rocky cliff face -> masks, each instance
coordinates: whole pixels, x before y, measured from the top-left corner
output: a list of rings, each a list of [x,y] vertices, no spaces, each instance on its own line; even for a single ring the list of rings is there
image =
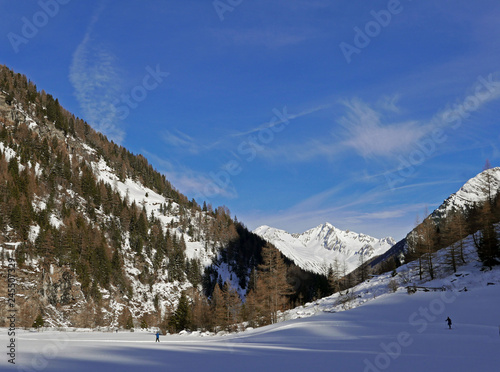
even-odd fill
[[[35,317],[40,314],[44,314],[48,325],[55,326],[66,326],[70,323],[75,324],[83,324],[82,319],[87,316],[82,306],[86,301],[75,275],[69,267],[59,267],[51,265],[46,266],[42,264],[35,269],[29,266],[18,267],[16,263],[15,270],[10,272],[10,277],[14,279],[15,308],[17,312],[16,327],[31,327]],[[0,290],[0,314],[3,327],[7,326],[6,318],[9,312],[9,306],[7,285],[1,285]],[[9,264],[8,260],[3,260],[0,269],[0,280],[4,283],[8,282],[8,270]]]

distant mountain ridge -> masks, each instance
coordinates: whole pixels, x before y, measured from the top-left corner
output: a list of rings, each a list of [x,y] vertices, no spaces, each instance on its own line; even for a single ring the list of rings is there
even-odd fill
[[[384,253],[396,243],[392,237],[379,239],[363,234],[339,229],[328,222],[299,234],[292,234],[282,230],[267,226],[259,226],[254,232],[277,247],[283,254],[303,269],[324,275],[333,264],[337,261],[341,268],[347,273],[357,268],[362,254],[365,261]]]

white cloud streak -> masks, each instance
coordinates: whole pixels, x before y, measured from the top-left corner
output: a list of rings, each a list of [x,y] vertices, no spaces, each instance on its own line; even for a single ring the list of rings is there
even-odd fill
[[[456,129],[474,112],[480,110],[487,104],[500,98],[500,81],[497,73],[479,77],[477,82],[471,86],[466,97],[452,104],[448,104],[444,109],[439,111],[428,120],[415,119],[409,118],[402,121],[394,121],[390,119],[395,116],[401,116],[401,111],[398,105],[400,95],[384,96],[373,106],[368,104],[357,98],[339,101],[346,110],[344,114],[336,120],[342,130],[333,126],[330,133],[323,133],[321,137],[312,138],[293,144],[269,148],[259,154],[270,159],[291,162],[307,162],[319,157],[332,161],[337,161],[339,155],[346,155],[346,151],[351,150],[367,160],[380,159],[386,161],[390,161],[400,155],[405,156],[417,148],[419,141],[430,135],[438,127],[445,129]]]
[[[96,11],[90,22],[82,41],[75,50],[70,68],[69,78],[75,90],[75,95],[87,122],[100,132],[106,135],[116,142],[121,143],[124,139],[126,133],[117,125],[117,112],[113,103],[121,89],[121,81],[117,70],[115,57],[101,45],[93,45],[92,32],[104,9],[104,2]]]
[[[174,147],[178,147],[192,154],[199,154],[203,147],[198,144],[193,138],[185,133],[184,133],[179,130],[175,129],[172,131],[168,131],[163,132],[162,137],[166,144]]]
[[[280,120],[273,120],[271,121],[245,131],[233,133],[228,137],[241,137],[249,135],[267,129],[271,129],[271,128],[282,124],[288,121],[303,117],[328,108],[332,106],[329,104],[327,105],[322,105],[305,110],[297,114],[292,114],[288,115],[286,107],[285,106],[284,112],[286,115],[286,121],[282,119]]]
[[[199,140],[177,129],[170,131],[166,131],[162,133],[162,137],[165,143],[171,146],[183,149],[185,151],[192,154],[198,154],[204,151],[224,149],[237,147],[242,142],[235,142],[235,139],[241,138],[244,142],[247,137],[251,135],[267,129],[271,129],[284,123],[289,124],[292,120],[310,115],[316,112],[326,109],[332,105],[323,105],[304,110],[296,114],[288,114],[286,106],[283,110],[279,110],[280,114],[284,114],[284,118],[279,118],[275,115],[270,121],[244,131],[234,132],[224,136],[215,141],[203,143]]]
[[[390,157],[400,153],[406,152],[410,148],[429,131],[429,127],[418,123],[417,121],[413,121],[391,124],[386,124],[382,122],[382,114],[376,111],[366,104],[356,99],[342,102],[349,111],[338,121],[348,133],[347,138],[343,144],[354,149],[357,153],[365,158],[382,157]],[[392,112],[398,109],[392,101],[389,106]]]
[[[224,188],[217,185],[211,177],[204,172],[199,172],[184,166],[176,165],[165,159],[145,150],[141,151],[150,159],[153,159],[158,169],[172,184],[177,189],[184,194],[194,196],[199,201],[204,200],[208,202],[210,198],[221,197],[231,199],[237,198],[238,194],[235,188],[230,184]],[[207,185],[210,185],[209,192],[207,192]]]

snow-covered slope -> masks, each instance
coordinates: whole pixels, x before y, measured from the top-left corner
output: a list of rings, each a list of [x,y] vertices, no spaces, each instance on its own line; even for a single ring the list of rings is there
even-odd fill
[[[93,162],[92,166],[99,179],[110,185],[131,203],[135,203],[144,207],[148,215],[160,220],[166,231],[170,223],[180,221],[180,210],[181,206],[169,199],[161,195],[137,181],[127,178],[122,182],[109,165],[108,165],[102,157],[98,162]],[[204,267],[210,265],[216,254],[213,250],[207,249],[204,241],[194,241],[187,233],[180,228],[175,229],[171,229],[171,233],[183,238],[187,247],[185,253],[188,259],[198,258]],[[209,218],[206,213],[185,211],[193,221],[198,221],[202,218]],[[171,212],[165,213],[161,212],[160,207],[169,204]],[[192,226],[193,229],[199,230],[201,226]],[[96,151],[91,148],[87,145],[88,151]]]
[[[435,288],[442,288],[459,294],[465,292],[493,285],[500,287],[500,267],[496,267],[492,270],[486,270],[479,259],[472,235],[462,240],[464,252],[465,263],[458,261],[457,273],[453,272],[449,259],[449,251],[447,247],[432,254],[435,271],[435,277],[432,281],[427,272],[420,280],[418,260],[403,265],[397,268],[395,273],[389,272],[376,276],[361,283],[345,292],[339,292],[332,295],[290,310],[283,314],[283,319],[293,319],[311,316],[324,312],[337,312],[358,307],[381,296],[389,296],[397,287],[397,292],[406,292],[405,287],[412,286]],[[500,223],[495,227],[500,234]]]
[[[114,146],[77,119],[72,130],[64,131],[46,116],[39,115],[48,109],[40,104],[23,104],[14,99],[12,104],[5,104],[7,93],[0,91],[0,153],[6,162],[16,159],[19,172],[27,170],[32,183],[36,179],[36,187],[27,187],[30,194],[28,198],[15,198],[21,211],[28,210],[29,203],[35,213],[28,213],[22,218],[27,231],[26,238],[21,228],[15,228],[9,219],[2,219],[0,235],[0,276],[6,275],[10,258],[16,259],[23,276],[19,273],[18,311],[23,313],[23,326],[31,325],[38,312],[42,312],[46,324],[53,326],[91,326],[85,324],[98,324],[113,327],[123,326],[124,310],[130,313],[136,325],[146,318],[150,324],[157,324],[170,309],[175,309],[182,292],[187,289],[193,292],[201,288],[196,281],[206,267],[212,265],[229,238],[221,232],[218,236],[207,233],[215,223],[215,211],[207,209],[203,210],[172,187],[168,181],[152,169],[144,158],[116,148],[112,155],[106,150]],[[118,268],[113,269],[123,277],[105,284],[97,282],[94,271],[86,279],[76,267],[96,268],[97,264],[81,263],[71,255],[69,245],[60,243],[67,237],[81,234],[69,232],[76,225],[85,225],[103,240],[102,268],[109,269],[105,258],[110,259],[116,251]],[[130,228],[140,211],[144,211],[145,230],[140,238]],[[244,292],[230,268],[220,268],[221,280],[232,279],[231,283],[243,296]],[[93,293],[103,301],[90,301],[88,293],[82,284],[88,279],[98,289]],[[6,288],[0,288],[0,316],[6,317]],[[23,156],[30,142],[16,136],[21,133],[40,145],[29,149],[30,156]],[[179,275],[173,275],[172,263],[175,253],[181,267]],[[43,257],[35,247],[49,234]],[[78,257],[90,261],[98,255],[80,253]],[[55,188],[48,180],[50,173],[57,177]],[[42,215],[47,215],[47,223],[41,225]],[[51,237],[55,230],[59,238],[54,242]],[[218,231],[227,227],[230,223],[217,227]],[[99,315],[94,317],[93,305]],[[61,252],[58,258],[54,258],[56,251]],[[24,205],[19,199],[28,200]],[[157,243],[151,242],[154,235]],[[68,288],[67,293],[59,288]]]
[[[86,371],[91,369],[95,372],[114,370],[127,371],[164,368],[174,371],[316,371],[403,371],[407,372],[436,371],[497,371],[500,360],[498,350],[500,346],[498,309],[500,305],[500,268],[485,272],[474,258],[474,250],[468,249],[467,262],[456,274],[443,271],[440,278],[424,284],[430,287],[445,287],[446,291],[419,292],[409,295],[402,287],[394,293],[388,289],[388,283],[393,279],[401,285],[420,284],[415,264],[401,266],[396,277],[386,274],[361,284],[351,290],[352,303],[348,304],[338,300],[346,294],[337,294],[285,313],[287,321],[234,334],[216,335],[197,332],[160,336],[160,343],[155,343],[154,331],[124,332],[59,332],[53,331],[34,333],[20,329],[16,330],[16,342],[23,347],[16,352],[16,366],[9,365],[7,357],[0,359],[0,370],[14,371],[18,367],[30,370],[31,366],[42,366],[51,371]],[[445,320],[448,316],[453,320],[452,330],[448,329]],[[7,339],[8,329],[0,329],[0,336]],[[435,255],[437,260],[445,258],[443,251]]]
[[[436,209],[426,218],[431,218],[434,223],[439,224],[441,219],[446,219],[451,212],[465,212],[469,209],[475,206],[480,206],[490,198],[494,198],[496,194],[500,191],[500,167],[497,167],[485,170],[469,180],[456,192],[452,194]],[[417,236],[417,227],[407,234],[407,236],[396,244],[384,255],[376,259],[374,263],[375,265],[385,261],[392,257],[396,257],[400,260],[404,260],[408,248],[407,241],[410,241]]]
[[[365,261],[375,256],[382,254],[392,247],[395,243],[394,239],[390,237],[379,239],[370,236],[349,231],[341,230],[326,222],[301,234],[291,234],[285,231],[267,226],[258,227],[254,232],[277,247],[285,256],[292,260],[300,267],[306,270],[322,274],[326,274],[329,268],[337,262],[341,270],[347,273],[358,267],[360,263],[360,255],[364,256]]]
[[[500,360],[498,350],[500,346],[498,309],[500,305],[500,267],[485,271],[479,260],[470,235],[464,241],[466,261],[455,274],[449,265],[446,248],[433,254],[436,265],[436,278],[430,282],[428,277],[420,279],[417,261],[398,267],[395,275],[388,273],[370,279],[345,292],[330,296],[283,313],[279,323],[256,329],[248,328],[243,332],[217,335],[198,332],[161,336],[160,343],[155,343],[154,330],[134,332],[79,332],[71,329],[66,332],[33,332],[16,328],[16,345],[22,345],[15,354],[17,367],[8,363],[8,357],[0,359],[0,370],[14,370],[18,367],[30,370],[31,366],[41,366],[51,371],[106,371],[110,370],[135,371],[160,367],[175,371],[282,371],[406,371],[497,371]],[[422,291],[409,295],[404,287],[412,285],[443,289],[436,291]],[[450,331],[445,321],[449,316],[454,324]],[[7,338],[8,329],[4,328],[0,330],[0,337]]]
[[[434,216],[439,217],[445,216],[450,211],[456,210],[461,211],[476,204],[480,204],[489,199],[494,197],[500,189],[500,167],[496,167],[484,171],[467,181],[457,192],[453,194],[444,201],[441,206],[436,209],[433,213]]]

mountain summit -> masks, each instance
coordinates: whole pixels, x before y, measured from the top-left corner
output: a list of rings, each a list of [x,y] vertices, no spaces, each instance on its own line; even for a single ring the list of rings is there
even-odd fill
[[[455,193],[449,196],[433,213],[433,217],[441,217],[446,216],[449,211],[463,211],[476,205],[480,205],[489,199],[495,197],[500,190],[500,167],[496,167],[485,170],[469,180]]]
[[[363,234],[339,229],[329,223],[325,223],[300,234],[292,234],[282,230],[267,226],[259,226],[254,232],[277,247],[284,255],[293,261],[300,267],[306,270],[321,274],[327,273],[329,268],[336,263],[348,274],[360,265],[360,255],[364,261],[384,253],[395,244],[395,240],[391,237],[379,239]]]

